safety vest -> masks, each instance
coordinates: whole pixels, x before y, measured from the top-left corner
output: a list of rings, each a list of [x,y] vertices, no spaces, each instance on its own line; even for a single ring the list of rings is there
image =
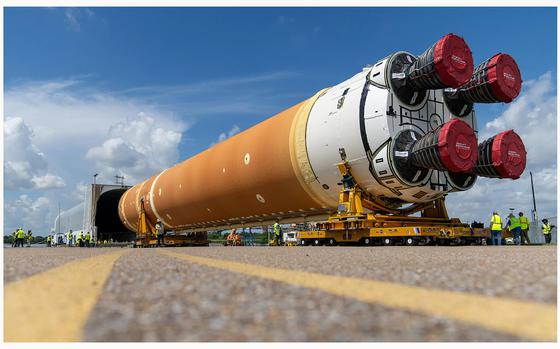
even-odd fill
[[[529,221],[527,217],[525,216],[521,216],[520,215],[519,220],[521,227],[521,229],[525,230],[528,229],[529,223]]]
[[[77,239],[78,241],[83,240],[83,236],[82,232],[80,232]]]
[[[88,234],[87,233],[85,237],[86,241],[90,241],[91,237],[89,233]]]
[[[543,234],[550,234],[550,233],[552,229],[550,225],[551,224],[544,224],[543,222],[542,228]]]
[[[509,229],[510,231],[518,227],[520,227],[520,223],[519,218],[514,216],[509,218]]]
[[[280,227],[279,223],[275,223],[273,227],[274,231],[275,236],[276,235],[280,235],[281,231],[281,225]]]
[[[72,238],[72,234],[69,232],[66,233],[67,239],[69,242]]]
[[[491,230],[502,230],[502,221],[500,216],[498,215],[493,215],[491,219]]]
[[[47,241],[50,242],[52,241],[52,237],[50,235],[47,237]]]
[[[17,238],[21,239],[25,238],[25,232],[21,229],[20,228],[17,232]]]

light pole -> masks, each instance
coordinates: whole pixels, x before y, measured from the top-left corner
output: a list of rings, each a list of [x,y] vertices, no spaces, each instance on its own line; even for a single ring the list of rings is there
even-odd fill
[[[96,177],[98,176],[98,172],[93,175],[93,184],[91,198],[90,197],[92,209],[89,211],[91,212],[90,223],[91,235],[94,241],[96,240],[95,222],[96,204],[96,200],[97,198],[95,197],[96,193]]]

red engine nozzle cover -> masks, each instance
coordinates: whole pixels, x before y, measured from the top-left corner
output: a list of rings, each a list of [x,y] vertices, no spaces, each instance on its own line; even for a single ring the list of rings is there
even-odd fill
[[[509,130],[495,135],[492,146],[492,163],[497,172],[504,178],[516,179],[520,177],[526,166],[526,151],[524,144],[519,135],[512,130]]]
[[[439,134],[438,141],[438,148],[441,160],[444,166],[451,172],[470,172],[475,165],[478,157],[478,148],[477,139],[473,129],[465,122],[458,119],[453,119],[443,125]]]
[[[519,95],[521,88],[522,80],[520,71],[514,59],[510,55],[503,53],[498,53],[491,58],[488,64],[488,82],[495,97],[502,102],[509,103]]]
[[[450,87],[456,88],[468,82],[471,78],[474,69],[472,53],[463,38],[450,33],[446,35],[435,44],[434,53],[434,64],[441,81]]]

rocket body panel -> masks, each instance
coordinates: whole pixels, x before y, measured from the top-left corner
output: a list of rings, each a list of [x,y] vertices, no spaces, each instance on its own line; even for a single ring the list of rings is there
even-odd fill
[[[142,199],[148,221],[154,224],[159,218],[165,226],[176,230],[193,228],[203,225],[222,225],[231,223],[270,219],[275,216],[297,216],[324,211],[326,207],[323,202],[314,196],[308,185],[303,188],[300,170],[300,163],[294,159],[293,126],[298,116],[306,119],[306,115],[297,112],[310,103],[306,101],[288,109],[229,139],[224,141],[197,155],[170,168],[133,187],[120,203],[121,218],[129,228],[135,231]]]

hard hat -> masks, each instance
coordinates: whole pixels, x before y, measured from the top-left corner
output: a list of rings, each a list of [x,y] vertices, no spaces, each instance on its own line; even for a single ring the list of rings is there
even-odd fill
[[[547,223],[549,221],[546,219],[542,219],[543,224],[544,223]]]
[[[161,222],[161,221],[158,217],[157,222]]]

